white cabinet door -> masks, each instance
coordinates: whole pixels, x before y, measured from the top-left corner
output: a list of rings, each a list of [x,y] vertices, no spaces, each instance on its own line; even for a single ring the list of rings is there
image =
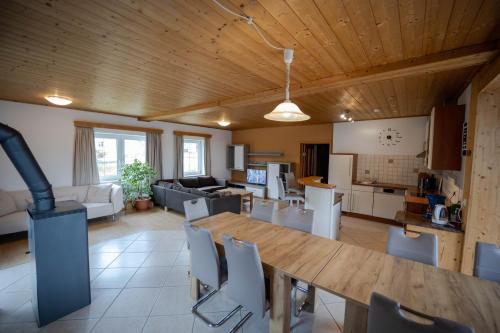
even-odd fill
[[[269,163],[267,169],[267,181],[268,193],[268,197],[274,199],[278,199],[278,188],[277,181],[276,177],[280,175],[280,164],[276,163]]]
[[[351,212],[351,201],[352,191],[347,189],[336,189],[336,191],[343,193],[343,195],[341,205],[341,211],[346,212]]]
[[[353,190],[351,198],[351,212],[367,215],[373,215],[373,192],[357,191]]]
[[[373,212],[373,216],[394,220],[397,211],[404,210],[404,196],[400,195],[389,194],[379,193],[375,193],[374,196]]]

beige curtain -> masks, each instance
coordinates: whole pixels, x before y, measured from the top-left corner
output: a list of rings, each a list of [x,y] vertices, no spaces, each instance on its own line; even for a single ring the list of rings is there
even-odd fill
[[[162,152],[161,137],[161,133],[156,133],[146,132],[146,162],[153,167],[156,171],[159,179],[162,179]]]
[[[74,161],[73,170],[73,186],[84,185],[99,184],[99,177],[96,158],[96,153],[94,136],[94,132],[93,128],[81,127],[75,127]]]
[[[176,179],[183,178],[183,165],[184,139],[182,135],[175,135],[175,147],[174,164],[175,162],[174,169],[174,178]]]
[[[211,138],[207,137],[205,139],[205,173],[207,176],[211,176],[211,154],[210,143],[210,139]]]

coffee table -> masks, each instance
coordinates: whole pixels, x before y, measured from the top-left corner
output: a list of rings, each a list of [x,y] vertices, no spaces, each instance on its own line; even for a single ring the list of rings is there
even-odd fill
[[[250,212],[253,208],[253,193],[245,190],[246,189],[234,188],[224,188],[226,189],[217,190],[216,192],[226,193],[230,193],[232,195],[239,194],[241,197],[241,210],[243,211],[244,207],[244,203],[249,200],[250,206]]]

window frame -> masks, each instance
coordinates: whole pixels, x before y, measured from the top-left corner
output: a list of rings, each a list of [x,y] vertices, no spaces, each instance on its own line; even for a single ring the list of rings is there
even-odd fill
[[[118,182],[121,176],[120,171],[125,164],[125,141],[128,140],[144,141],[144,160],[146,157],[146,132],[128,132],[116,130],[110,130],[100,129],[98,130],[94,130],[94,143],[97,138],[110,138],[116,140],[117,166],[117,176],[103,176],[99,175],[100,183],[107,183]],[[97,144],[96,146],[96,163],[97,161]]]
[[[193,136],[184,136],[183,139],[183,177],[188,178],[192,177],[205,176],[206,174],[205,156],[206,152],[206,142],[205,137]],[[200,145],[201,149],[200,153],[198,155],[198,172],[192,173],[186,173],[185,166],[186,168],[185,157],[185,146],[186,142],[191,143],[196,143]]]

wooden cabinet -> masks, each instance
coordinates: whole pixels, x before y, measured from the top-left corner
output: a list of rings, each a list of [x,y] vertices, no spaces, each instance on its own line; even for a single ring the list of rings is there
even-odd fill
[[[438,238],[438,267],[454,271],[460,271],[462,255],[462,249],[464,237],[463,233],[457,232],[444,231],[436,229],[416,226],[407,224],[406,227],[407,231],[420,233],[422,232],[435,234]]]
[[[461,170],[461,152],[463,125],[465,112],[465,105],[453,105],[449,106],[436,107],[432,110],[428,128],[427,167],[432,170]]]

